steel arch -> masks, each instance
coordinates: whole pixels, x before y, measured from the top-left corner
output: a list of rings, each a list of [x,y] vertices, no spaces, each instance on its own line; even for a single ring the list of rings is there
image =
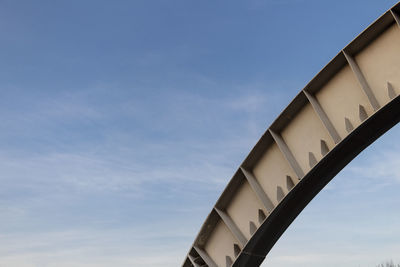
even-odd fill
[[[363,150],[400,121],[400,2],[384,14],[357,37],[317,74],[315,78],[299,93],[267,130],[238,169],[209,214],[184,261],[183,266],[259,266],[278,239],[297,216],[334,176]]]

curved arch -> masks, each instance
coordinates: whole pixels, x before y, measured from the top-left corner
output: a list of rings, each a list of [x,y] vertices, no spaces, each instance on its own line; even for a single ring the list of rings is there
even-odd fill
[[[301,91],[267,130],[241,165],[225,189],[205,221],[182,266],[259,266],[273,246],[287,228],[305,207],[336,174],[369,145],[400,121],[400,2],[378,19],[347,46]]]

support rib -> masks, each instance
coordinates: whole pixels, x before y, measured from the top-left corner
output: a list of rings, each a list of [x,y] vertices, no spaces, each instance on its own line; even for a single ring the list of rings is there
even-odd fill
[[[194,257],[190,255],[188,255],[188,257],[190,261],[194,267],[199,267],[200,265],[196,263]]]
[[[214,208],[214,209],[218,214],[222,220],[231,232],[235,238],[239,241],[242,247],[244,247],[246,244],[248,240],[246,238],[240,230],[235,223],[227,213],[215,207]]]
[[[278,147],[299,179],[301,179],[304,175],[304,173],[297,161],[284,141],[280,135],[274,132],[270,129],[269,130]]]
[[[217,265],[211,258],[208,254],[207,252],[196,246],[193,247],[196,251],[206,264],[210,267],[218,267]]]
[[[260,185],[252,173],[246,170],[242,167],[240,167],[241,170],[251,187],[266,209],[270,214],[275,207],[273,203],[265,192]]]
[[[400,17],[397,13],[392,10],[390,10],[390,11],[398,26],[400,27]]]
[[[326,129],[336,144],[338,144],[341,140],[341,138],[333,125],[324,111],[316,98],[305,90],[303,90],[304,93],[317,115],[320,119],[324,125]]]
[[[358,65],[355,61],[354,58],[347,53],[344,50],[342,51],[349,65],[357,79],[362,89],[366,95],[368,99],[374,110],[375,111],[377,111],[380,107],[380,106],[375,96],[367,82]]]

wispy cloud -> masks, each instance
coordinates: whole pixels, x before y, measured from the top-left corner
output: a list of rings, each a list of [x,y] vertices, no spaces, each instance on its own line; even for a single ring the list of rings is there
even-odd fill
[[[172,225],[163,225],[164,229],[157,230],[153,225],[153,229],[133,229],[125,228],[117,230],[107,230],[101,231],[90,229],[73,230],[58,232],[46,232],[22,234],[14,234],[0,235],[1,240],[8,245],[0,247],[0,266],[111,266],[116,264],[120,266],[176,266],[182,256],[181,250],[185,244],[181,241],[182,237],[182,229],[171,228],[167,233],[164,228]],[[154,247],[154,242],[159,243]]]
[[[37,104],[20,109],[4,110],[3,116],[9,122],[0,134],[7,142],[2,144],[0,156],[1,182],[4,186],[0,190],[0,210],[5,218],[0,224],[3,233],[0,238],[9,246],[0,246],[0,265],[13,266],[174,266],[180,264],[197,230],[221,191],[251,148],[265,129],[265,125],[258,123],[268,117],[263,108],[275,101],[269,95],[253,88],[248,92],[239,90],[227,96],[211,96],[177,90],[143,98],[126,91],[121,95],[109,89],[116,85],[103,85],[91,89],[57,94],[35,99]],[[172,213],[193,223],[177,226],[175,222],[169,222]],[[149,220],[146,230],[142,225],[142,221]],[[181,206],[184,201],[190,206]]]
[[[400,183],[400,157],[398,153],[397,154],[398,149],[396,145],[391,150],[377,151],[377,154],[371,155],[367,162],[366,162],[360,166],[352,166],[351,171],[355,174],[364,177],[368,179],[373,179],[375,180],[379,179],[379,182],[383,183],[392,182]]]

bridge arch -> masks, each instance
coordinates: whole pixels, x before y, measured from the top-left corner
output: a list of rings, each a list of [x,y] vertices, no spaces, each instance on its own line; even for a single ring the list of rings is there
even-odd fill
[[[235,173],[208,216],[186,257],[183,266],[224,266],[259,266],[279,238],[298,215],[307,205],[351,160],[383,134],[400,121],[400,2],[385,13],[342,50],[317,74],[283,111],[267,130]]]

